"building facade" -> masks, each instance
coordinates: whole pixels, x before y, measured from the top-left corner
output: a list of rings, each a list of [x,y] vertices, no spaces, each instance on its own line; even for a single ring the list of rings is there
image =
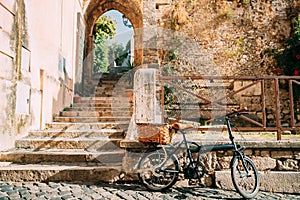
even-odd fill
[[[80,44],[80,33],[78,28],[82,22],[82,13],[83,1],[47,0],[43,1],[29,0],[0,0],[0,86],[1,84],[0,95],[2,98],[0,105],[1,114],[0,121],[0,132],[1,138],[0,149],[12,147],[16,138],[20,137],[30,129],[42,129],[47,122],[51,122],[53,117],[65,107],[70,106],[72,99],[74,88],[74,81],[76,74],[76,63],[78,66],[78,59],[75,58],[80,56],[78,51]]]
[[[136,66],[144,64],[163,67],[170,65],[168,54],[173,52],[173,46],[160,39],[160,30],[172,30],[171,37],[174,31],[183,33],[185,37],[193,40],[205,51],[207,56],[218,66],[220,75],[259,75],[274,74],[274,60],[270,53],[272,49],[280,49],[284,41],[290,37],[293,19],[299,18],[300,5],[298,1],[275,0],[271,1],[246,1],[160,0],[45,0],[0,0],[0,95],[2,99],[0,106],[1,113],[0,122],[0,149],[12,147],[16,138],[20,137],[31,129],[41,129],[65,108],[71,106],[73,95],[92,95],[93,89],[91,55],[93,44],[93,28],[96,20],[107,11],[114,9],[123,13],[131,22],[135,32],[134,41],[134,57]],[[198,60],[200,53],[184,54],[184,52],[193,52],[193,46],[185,46],[181,55],[183,60],[177,59],[178,63],[173,63],[182,75],[187,75],[191,72],[203,72],[203,65],[191,66],[185,64],[186,57],[192,60]]]

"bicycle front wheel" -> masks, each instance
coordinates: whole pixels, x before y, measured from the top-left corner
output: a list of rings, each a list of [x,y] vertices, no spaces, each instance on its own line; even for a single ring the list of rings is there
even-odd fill
[[[138,167],[138,176],[139,180],[144,186],[150,190],[155,191],[162,191],[168,189],[174,185],[178,179],[179,167],[178,159],[174,155],[170,155],[170,158],[168,158],[168,153],[161,149],[157,149],[157,150],[146,152],[139,162]]]
[[[234,187],[239,193],[241,195],[245,198],[252,198],[256,196],[259,190],[259,177],[257,169],[255,165],[251,159],[247,157],[243,157],[244,163],[243,165],[241,157],[235,157],[232,163],[233,163],[231,169],[231,175]]]

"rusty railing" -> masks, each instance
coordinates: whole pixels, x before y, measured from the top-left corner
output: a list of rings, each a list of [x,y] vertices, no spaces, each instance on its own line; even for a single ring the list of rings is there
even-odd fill
[[[277,140],[281,140],[282,131],[300,131],[300,76],[276,76],[254,77],[245,76],[243,77],[217,76],[160,76],[159,78],[162,87],[161,98],[162,112],[165,119],[165,86],[171,87],[175,91],[186,97],[178,100],[177,104],[188,104],[191,102],[182,102],[191,97],[198,100],[193,102],[197,106],[182,114],[187,114],[180,118],[188,118],[197,108],[197,112],[207,112],[218,109],[224,109],[234,107],[248,106],[250,114],[241,116],[246,123],[237,128],[242,131],[277,131]],[[207,92],[211,95],[217,95],[217,97],[209,98]],[[208,92],[214,88],[219,88],[213,92]],[[198,118],[201,119],[201,113]],[[201,91],[206,94],[201,94]],[[199,128],[200,130],[206,128]]]

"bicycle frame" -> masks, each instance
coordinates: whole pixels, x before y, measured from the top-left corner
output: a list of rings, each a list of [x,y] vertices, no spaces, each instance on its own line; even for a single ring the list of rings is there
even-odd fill
[[[245,198],[254,198],[259,190],[259,178],[258,171],[253,161],[244,154],[245,147],[236,143],[235,140],[231,125],[231,116],[235,115],[237,116],[247,109],[239,109],[221,117],[217,117],[215,120],[225,122],[230,142],[223,144],[202,145],[196,142],[187,141],[186,133],[191,126],[187,125],[175,124],[171,126],[176,132],[182,133],[182,140],[175,143],[176,144],[153,146],[150,147],[141,159],[138,165],[138,177],[142,184],[147,188],[154,191],[162,191],[170,188],[175,184],[178,179],[178,174],[183,173],[186,180],[198,179],[200,188],[206,186],[202,183],[202,179],[207,172],[205,166],[201,160],[201,155],[210,152],[223,150],[227,151],[228,150],[233,151],[233,155],[230,164],[232,182],[237,192]],[[180,166],[182,157],[184,159],[182,168]],[[179,149],[183,153],[183,157],[178,153]],[[197,158],[194,157],[197,152]]]
[[[183,140],[176,145],[175,147],[171,146],[173,149],[170,153],[165,150],[163,145],[162,147],[164,150],[167,156],[157,169],[160,171],[167,171],[169,170],[164,170],[163,167],[179,149],[182,149],[183,144],[185,147],[183,148],[187,150],[187,154],[189,161],[192,165],[193,168],[194,166],[193,162],[195,161],[193,158],[192,153],[197,152],[198,152],[197,161],[201,160],[200,159],[200,155],[209,152],[221,150],[233,150],[235,155],[232,157],[240,157],[244,166],[245,169],[247,169],[244,162],[243,159],[244,156],[242,152],[239,151],[244,150],[244,147],[242,147],[236,144],[232,131],[230,120],[230,116],[226,114],[225,118],[226,126],[227,126],[227,130],[231,144],[208,145],[199,145],[198,143],[194,142],[188,141],[186,137],[186,132],[182,130],[176,130],[182,134]],[[197,146],[197,150],[192,152],[189,144],[193,144]],[[234,165],[233,164],[233,160],[235,159],[232,159],[230,166]],[[249,174],[248,169],[247,171]]]

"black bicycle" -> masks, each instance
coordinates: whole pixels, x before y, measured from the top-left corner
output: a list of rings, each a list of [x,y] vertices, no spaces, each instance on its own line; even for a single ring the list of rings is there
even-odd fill
[[[236,144],[232,131],[231,120],[230,122],[231,117],[240,115],[247,109],[243,108],[232,112],[221,117],[216,118],[215,120],[225,120],[229,136],[231,143],[227,144],[209,145],[201,145],[195,142],[188,141],[186,137],[186,131],[192,127],[191,125],[176,123],[172,125],[172,129],[182,134],[183,140],[175,145],[152,145],[144,154],[141,158],[138,164],[138,176],[141,183],[150,190],[155,191],[162,191],[171,188],[178,180],[179,173],[183,173],[185,179],[194,179],[198,180],[199,184],[203,186],[201,179],[207,172],[204,164],[200,160],[202,154],[212,151],[227,150],[232,150],[234,153],[230,164],[232,181],[235,188],[239,194],[245,198],[252,198],[256,196],[259,190],[259,175],[256,166],[250,158],[244,155],[244,151],[245,147],[240,145]],[[181,150],[184,149],[186,163],[182,166],[180,166],[179,158],[175,155]],[[196,158],[193,158],[193,154],[197,154]]]

